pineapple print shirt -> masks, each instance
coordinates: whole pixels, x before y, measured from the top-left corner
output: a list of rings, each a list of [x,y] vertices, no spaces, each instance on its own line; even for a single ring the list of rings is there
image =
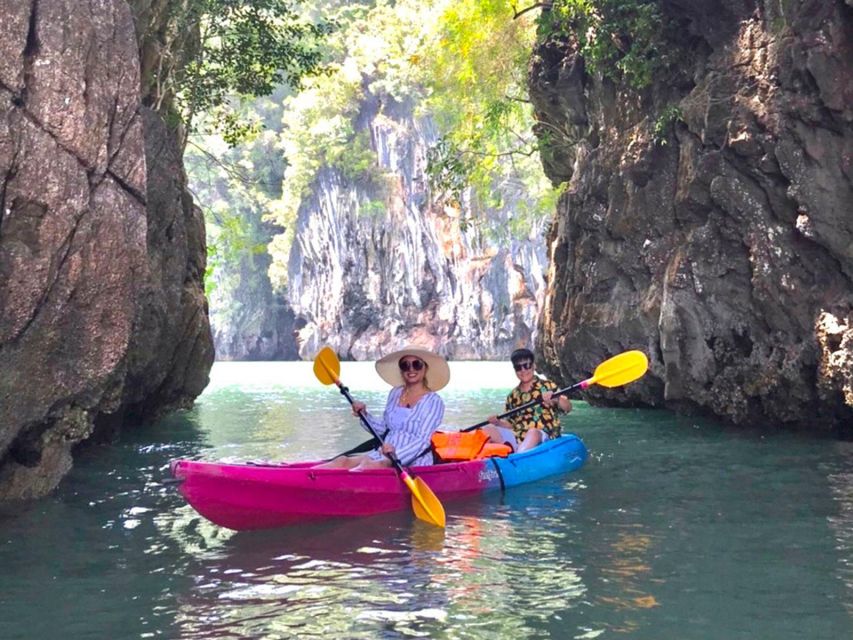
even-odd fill
[[[515,434],[519,441],[523,439],[528,429],[535,427],[541,429],[553,438],[561,436],[561,427],[557,407],[547,408],[540,403],[508,418],[508,422],[512,425]],[[507,397],[506,404],[506,412],[534,400],[541,400],[543,393],[550,391],[557,391],[558,387],[554,382],[534,376],[531,390],[525,392],[520,389],[520,385],[514,388]]]

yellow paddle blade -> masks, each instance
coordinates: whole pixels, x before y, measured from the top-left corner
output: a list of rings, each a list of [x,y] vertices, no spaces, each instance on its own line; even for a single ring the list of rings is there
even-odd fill
[[[340,362],[334,351],[330,347],[326,346],[315,356],[313,370],[315,375],[321,383],[327,385],[336,383],[339,377],[340,369]]]
[[[610,388],[624,385],[641,377],[648,370],[648,359],[644,353],[637,350],[622,353],[607,360],[597,367],[592,378],[585,381],[587,385],[598,384]]]
[[[426,483],[421,479],[417,477],[412,477],[404,472],[401,477],[412,493],[412,506],[416,517],[426,522],[442,528],[445,527],[446,519],[444,507]]]

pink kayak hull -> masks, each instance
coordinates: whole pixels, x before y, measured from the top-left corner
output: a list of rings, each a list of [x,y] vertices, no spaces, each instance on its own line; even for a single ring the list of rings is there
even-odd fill
[[[215,524],[235,530],[263,529],[332,518],[361,517],[411,508],[411,494],[393,468],[355,472],[347,470],[313,468],[316,463],[280,464],[238,464],[177,460],[171,464],[172,473],[179,482],[179,490],[193,508]],[[574,436],[564,436],[523,454],[515,454],[505,459],[490,459],[410,468],[410,473],[422,479],[442,502],[449,501],[531,481],[580,467],[587,454],[582,442]]]

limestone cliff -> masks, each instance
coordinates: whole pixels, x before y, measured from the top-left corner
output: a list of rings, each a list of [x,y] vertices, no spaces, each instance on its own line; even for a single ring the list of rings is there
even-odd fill
[[[269,254],[247,252],[234,263],[228,265],[229,275],[236,281],[217,286],[210,295],[211,325],[218,360],[266,361],[285,360],[298,360],[299,356],[294,333],[296,329],[294,312],[282,294],[274,292],[268,276],[268,270],[271,260]],[[265,242],[272,240],[273,233],[269,232]]]
[[[555,182],[569,182],[550,237],[551,272],[538,345],[550,373],[564,380],[580,380],[602,358],[628,348],[643,348],[651,357],[651,373],[642,381],[617,391],[595,390],[590,397],[707,412],[738,424],[797,425],[818,429],[853,425],[853,60],[853,7],[843,0],[735,1],[670,0],[659,3],[666,18],[678,25],[676,40],[660,42],[657,51],[674,53],[679,62],[654,78],[651,87],[638,91],[590,72],[569,39],[550,38],[537,50],[529,83],[542,126],[566,131],[571,142],[550,147],[543,156],[546,171]],[[672,124],[666,124],[665,113],[681,113]]]
[[[204,237],[201,217],[184,190],[179,147],[158,116],[140,106],[140,66],[132,14],[125,0],[82,2],[67,0],[23,0],[0,2],[0,499],[34,497],[51,490],[71,467],[71,447],[91,436],[96,424],[113,426],[131,416],[139,418],[188,403],[204,388],[213,353],[200,283],[204,268]]]
[[[425,173],[427,150],[437,139],[430,121],[413,117],[411,107],[375,97],[362,105],[359,130],[368,130],[382,175],[372,180],[351,180],[334,168],[322,168],[299,212],[289,263],[288,299],[297,317],[301,357],[310,358],[326,343],[344,357],[367,360],[410,342],[424,345],[456,359],[484,359],[506,357],[513,347],[531,342],[544,289],[544,253],[541,228],[531,229],[528,239],[496,238],[474,226],[466,229],[459,219],[471,213],[437,206],[432,199]],[[512,210],[488,212],[497,228],[506,224]]]

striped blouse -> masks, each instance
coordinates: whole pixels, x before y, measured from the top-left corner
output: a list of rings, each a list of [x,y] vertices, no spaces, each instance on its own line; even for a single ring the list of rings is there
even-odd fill
[[[429,448],[431,435],[440,427],[444,413],[444,402],[435,392],[428,392],[411,408],[403,407],[398,404],[404,387],[400,386],[392,389],[389,393],[382,421],[365,412],[366,417],[374,429],[381,435],[385,433],[383,439],[386,443],[394,446],[396,455],[403,465],[424,465],[432,463],[432,452],[422,453]],[[374,459],[381,459],[382,455],[377,449],[367,455]]]

